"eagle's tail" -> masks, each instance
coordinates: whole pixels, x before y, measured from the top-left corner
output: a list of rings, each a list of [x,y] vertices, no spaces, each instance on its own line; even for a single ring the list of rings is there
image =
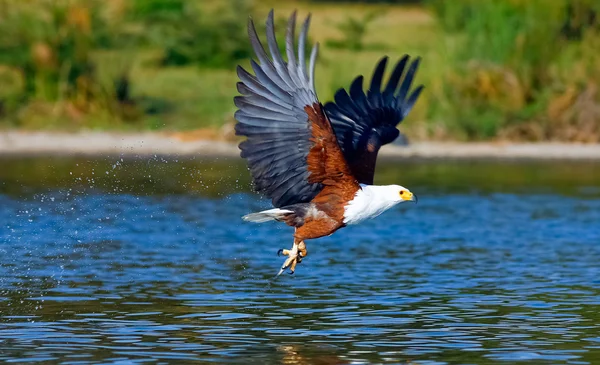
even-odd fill
[[[272,209],[246,215],[242,217],[243,220],[257,223],[261,223],[273,220],[282,221],[285,217],[291,213],[294,213],[294,211],[286,209],[274,208],[276,209]]]

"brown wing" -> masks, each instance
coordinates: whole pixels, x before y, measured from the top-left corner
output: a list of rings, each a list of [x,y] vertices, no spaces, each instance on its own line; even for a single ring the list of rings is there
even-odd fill
[[[358,183],[351,171],[343,154],[329,120],[323,112],[322,104],[315,103],[304,108],[311,125],[311,131],[312,135],[310,139],[312,145],[307,157],[307,163],[310,174],[308,180],[311,183],[320,183],[326,186],[335,186],[341,189],[347,189],[354,194],[359,187]]]

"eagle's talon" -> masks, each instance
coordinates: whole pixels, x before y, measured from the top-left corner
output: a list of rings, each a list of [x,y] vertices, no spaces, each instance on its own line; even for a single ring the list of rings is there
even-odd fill
[[[283,249],[279,249],[277,252],[277,256],[280,257],[282,252],[283,252]]]
[[[302,259],[306,257],[306,253],[307,253],[305,245],[303,241],[301,241],[298,243],[294,242],[292,248],[288,250],[286,249],[280,249],[278,252],[278,256],[282,254],[288,257],[287,258],[281,267],[280,273],[288,269],[292,275],[295,271],[296,265],[302,262]]]

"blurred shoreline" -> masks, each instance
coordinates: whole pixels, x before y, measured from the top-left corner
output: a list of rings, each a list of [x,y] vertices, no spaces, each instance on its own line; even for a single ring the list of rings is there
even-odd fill
[[[178,134],[161,132],[123,133],[86,131],[74,133],[3,131],[0,134],[0,157],[15,156],[92,156],[96,157],[117,155],[139,157],[158,155],[207,158],[239,158],[239,151],[235,142],[204,139],[184,139]],[[407,158],[426,159],[463,159],[468,160],[491,159],[526,160],[600,160],[600,144],[552,143],[548,142],[538,143],[471,142],[415,142],[407,146],[385,145],[380,152],[381,158],[403,159]]]

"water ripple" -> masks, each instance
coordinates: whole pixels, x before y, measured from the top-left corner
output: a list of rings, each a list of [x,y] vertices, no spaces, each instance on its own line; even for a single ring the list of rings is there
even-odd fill
[[[362,226],[345,228],[332,236],[309,243],[310,254],[298,268],[297,275],[271,280],[281,261],[274,253],[292,242],[290,229],[275,224],[253,225],[241,223],[239,216],[266,205],[252,195],[238,193],[212,197],[190,194],[159,195],[51,190],[36,196],[0,195],[0,352],[0,359],[9,362],[49,362],[70,364],[193,361],[227,363],[345,364],[350,363],[486,364],[503,363],[593,364],[600,362],[600,322],[597,308],[600,303],[600,231],[594,223],[600,221],[600,200],[586,193],[573,194],[505,192],[449,192],[430,189],[417,206],[401,206]]]

